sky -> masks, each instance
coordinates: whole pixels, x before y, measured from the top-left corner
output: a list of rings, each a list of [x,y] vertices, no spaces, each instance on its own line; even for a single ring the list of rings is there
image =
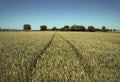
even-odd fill
[[[39,30],[41,25],[47,25],[49,29],[55,26],[58,28],[60,28],[64,26],[64,25],[68,25],[71,26],[75,24],[78,25],[82,25],[86,27],[86,28],[91,25],[92,25],[96,28],[101,28],[102,26],[106,26],[106,28],[113,29],[120,29],[120,0],[0,0],[0,28],[5,29],[23,29],[23,25],[26,24],[30,24],[33,30]]]

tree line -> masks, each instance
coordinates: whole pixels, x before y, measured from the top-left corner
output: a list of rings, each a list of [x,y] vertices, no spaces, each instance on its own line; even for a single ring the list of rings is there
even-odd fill
[[[86,29],[85,26],[81,25],[71,25],[73,26],[65,25],[64,27],[58,28],[54,26],[55,27],[49,28],[45,25],[41,25],[40,27],[41,28],[37,30],[42,31],[81,31],[86,32],[84,31],[92,32],[99,31],[106,32],[110,31],[108,32],[112,31],[116,31],[116,29],[108,29],[104,26],[103,26],[100,28],[96,28],[93,26],[92,25],[87,27]],[[24,24],[23,27],[24,32],[25,31],[29,31],[33,29],[32,28],[30,24]],[[22,30],[12,29],[1,29],[1,28],[0,26],[0,31],[20,31]]]
[[[95,27],[91,25],[92,26],[88,26],[88,27],[86,30],[85,26],[81,25],[71,25],[73,26],[65,25],[65,26],[61,28],[53,27],[50,29],[49,27],[48,29],[46,25],[41,25],[39,30],[42,31],[84,31],[82,32],[87,31],[91,32],[100,31],[104,32],[111,31],[116,31],[116,29],[108,29],[104,26],[101,27],[101,29],[97,28],[95,28]],[[29,24],[24,24],[23,26],[23,30],[29,31],[30,29],[31,31],[31,25]]]

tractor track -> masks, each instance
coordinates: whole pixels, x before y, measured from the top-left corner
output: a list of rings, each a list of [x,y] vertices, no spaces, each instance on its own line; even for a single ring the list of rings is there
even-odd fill
[[[74,44],[73,44],[69,41],[63,37],[59,34],[60,37],[69,45],[70,45],[70,46],[75,53],[76,55],[79,59],[79,60],[83,60],[83,58],[81,54],[80,54],[78,49],[76,48]]]
[[[32,59],[31,59],[27,68],[26,79],[27,82],[31,82],[32,80],[33,73],[33,69],[36,68],[37,60],[41,58],[41,57],[44,53],[48,47],[50,47],[51,44],[56,34],[56,32],[55,32],[52,37],[51,39],[41,51],[37,54],[36,53]]]
[[[81,66],[83,66],[84,73],[88,74],[89,77],[92,78],[91,73],[93,73],[93,70],[87,69],[89,68],[93,68],[89,65],[89,61],[88,63],[79,52],[80,51],[76,48],[74,44],[73,44],[68,40],[63,37],[59,34],[62,39],[65,40],[68,45],[70,45],[70,46],[75,53],[77,57],[78,58],[79,58]],[[93,80],[92,81],[96,82],[95,81],[95,79],[91,79]]]
[[[26,77],[26,82],[31,82],[32,81],[32,77],[34,74],[34,73],[33,69],[36,68],[37,60],[41,58],[41,57],[45,52],[47,48],[49,48],[56,34],[57,33],[54,33],[51,39],[46,45],[39,53],[40,54],[35,54],[33,58],[32,58],[28,64],[29,64],[27,68]],[[82,60],[83,58],[81,54],[80,54],[78,49],[76,48],[74,44],[73,44],[69,41],[63,37],[59,34],[60,38],[64,40],[72,49],[75,53],[78,59],[79,57],[79,60]]]

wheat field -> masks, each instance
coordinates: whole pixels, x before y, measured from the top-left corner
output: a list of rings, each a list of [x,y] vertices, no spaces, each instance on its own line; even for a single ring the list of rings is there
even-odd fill
[[[0,82],[120,82],[120,33],[96,32],[56,32],[52,31],[52,32],[47,31],[43,32],[34,32],[30,31],[32,32],[0,32]]]

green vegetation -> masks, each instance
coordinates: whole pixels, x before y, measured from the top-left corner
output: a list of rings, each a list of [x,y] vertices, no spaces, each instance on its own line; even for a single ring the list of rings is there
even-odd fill
[[[69,31],[69,26],[67,25],[65,25],[62,30],[63,31]]]
[[[30,24],[24,24],[23,26],[23,30],[17,29],[8,29],[2,28],[4,29],[0,28],[0,31],[24,31],[22,30],[27,31],[31,31],[29,30],[36,31],[75,31],[79,32],[77,31],[82,32],[114,32],[118,31],[119,33],[119,29],[111,29],[107,28],[104,26],[97,28],[95,28],[95,27],[91,25],[91,26],[86,27],[82,25],[77,25],[75,24],[71,26],[67,25],[66,25],[62,27],[55,27],[57,26],[51,27],[47,27],[47,25],[42,25],[41,24],[40,29],[32,30],[32,28]]]
[[[57,31],[57,29],[58,28],[54,27],[53,26],[52,31]]]
[[[105,26],[103,26],[102,29],[103,32],[106,32],[107,30]]]
[[[40,28],[41,31],[46,31],[47,30],[47,26],[45,25],[41,25]]]
[[[80,25],[72,25],[70,29],[70,31],[85,31],[86,30],[84,26]]]
[[[95,32],[95,30],[94,26],[88,26],[88,31],[93,32]]]
[[[27,31],[30,30],[31,30],[31,25],[29,24],[24,24],[23,27],[23,29]]]
[[[43,31],[45,32],[0,32],[0,82],[54,82],[106,82],[119,82],[120,80],[120,38],[120,34],[118,33],[90,32],[52,32],[47,32]]]

